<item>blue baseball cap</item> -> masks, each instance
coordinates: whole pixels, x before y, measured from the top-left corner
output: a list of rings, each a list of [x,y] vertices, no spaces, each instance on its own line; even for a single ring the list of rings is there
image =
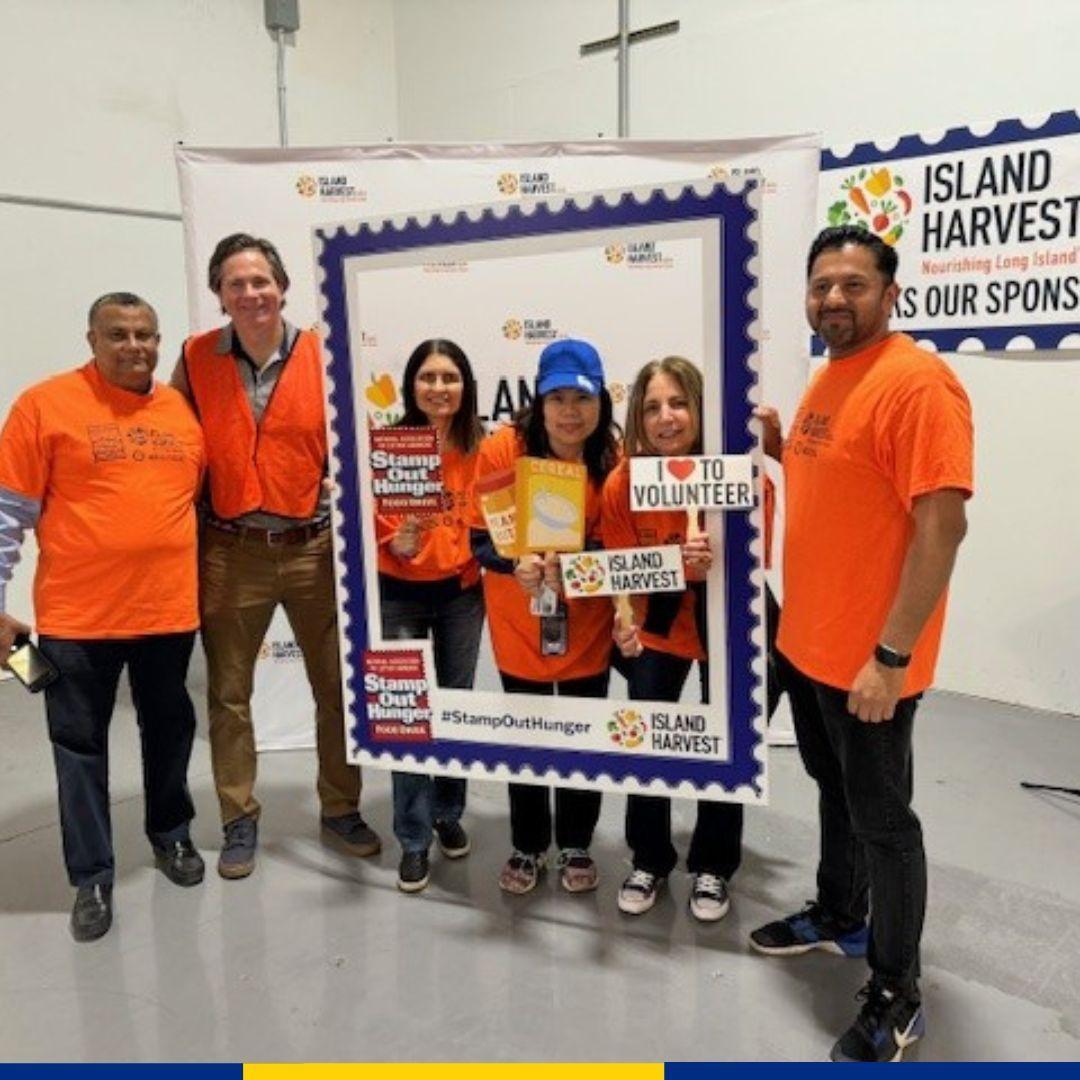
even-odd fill
[[[599,353],[592,345],[585,341],[567,338],[554,341],[543,349],[540,355],[536,386],[537,395],[544,395],[557,389],[572,388],[593,395],[599,395],[604,386],[604,372]]]

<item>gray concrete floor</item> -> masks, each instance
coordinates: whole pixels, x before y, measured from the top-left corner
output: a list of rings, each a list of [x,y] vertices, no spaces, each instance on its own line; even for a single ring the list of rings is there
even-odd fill
[[[381,857],[364,861],[342,859],[319,843],[313,787],[314,760],[309,752],[264,754],[259,764],[263,846],[257,871],[244,882],[223,882],[213,871],[219,836],[207,745],[200,732],[190,775],[199,813],[193,833],[211,868],[203,886],[182,891],[154,871],[141,830],[142,807],[133,714],[125,699],[118,708],[112,732],[113,814],[118,863],[114,928],[99,943],[76,945],[66,930],[72,895],[62,870],[51,761],[40,703],[10,681],[0,686],[0,1061],[144,1061],[821,1060],[857,1010],[853,995],[865,979],[864,963],[818,954],[785,961],[759,957],[745,946],[750,929],[812,896],[816,841],[814,793],[793,749],[772,751],[772,806],[749,812],[744,865],[734,884],[732,913],[713,928],[696,925],[685,908],[689,879],[678,873],[654,911],[637,919],[619,915],[614,896],[628,865],[621,839],[622,798],[607,796],[594,850],[604,877],[597,894],[570,897],[549,877],[531,897],[509,898],[497,890],[495,876],[508,851],[505,790],[498,784],[473,784],[466,821],[475,842],[472,855],[454,864],[433,855],[433,885],[416,897],[398,894],[387,775],[370,771],[363,810],[387,842]],[[1077,1060],[1080,1050],[1080,799],[1023,792],[1021,779],[1080,786],[1080,720],[937,693],[924,703],[917,726],[917,802],[926,830],[931,872],[923,983],[930,1032],[911,1057],[929,1060]],[[691,808],[679,803],[675,820],[684,852]]]

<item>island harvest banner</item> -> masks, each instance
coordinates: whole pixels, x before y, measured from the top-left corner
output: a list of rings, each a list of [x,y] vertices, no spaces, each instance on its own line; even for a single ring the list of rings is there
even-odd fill
[[[891,325],[943,351],[1080,349],[1080,115],[1061,111],[1041,120],[1005,120],[980,133],[970,128],[952,128],[941,137],[909,135],[887,148],[864,142],[847,151],[836,148],[823,152],[819,199],[819,225],[859,224],[895,247],[899,256],[899,295]]]
[[[760,177],[764,213],[760,222],[759,253],[768,274],[758,293],[762,396],[791,418],[805,382],[810,353],[802,301],[805,251],[813,235],[821,139],[809,135],[707,141],[600,140],[577,143],[457,144],[385,143],[349,147],[201,149],[179,145],[176,151],[184,226],[188,297],[192,332],[204,331],[222,323],[220,306],[206,284],[206,265],[218,239],[239,230],[270,239],[279,248],[291,280],[285,316],[297,326],[311,326],[318,320],[318,286],[311,254],[311,228],[347,216],[425,215],[442,207],[563,197],[578,191],[713,178]],[[483,373],[478,408],[489,429],[506,421],[531,395],[536,355],[546,343],[573,330],[558,298],[518,293],[498,315],[478,311],[465,336],[485,349],[505,348],[501,370]],[[607,274],[638,282],[634,304],[623,313],[623,335],[629,343],[650,335],[661,355],[681,350],[693,359],[696,342],[682,331],[679,286],[681,240],[637,241],[605,251],[603,265]],[[313,706],[300,654],[282,610],[276,612],[256,666],[253,717],[259,750],[313,746]],[[373,370],[364,401],[375,424],[384,426],[401,416],[400,381],[417,326],[396,336],[372,335],[359,343]],[[622,423],[628,385],[636,370],[616,355],[606,358],[616,420]],[[448,296],[470,272],[452,258],[427,265],[423,280],[446,279]],[[492,489],[489,498],[493,509],[506,500],[506,490]],[[439,333],[441,312],[429,319],[431,334]]]
[[[675,352],[694,358],[704,375],[702,438],[708,454],[723,455],[748,478],[757,453],[750,425],[758,360],[751,324],[756,321],[759,184],[746,178],[729,188],[711,181],[579,194],[573,197],[447,210],[424,217],[374,217],[314,230],[328,368],[339,619],[350,758],[360,764],[479,778],[543,780],[571,786],[759,802],[767,795],[762,698],[760,511],[752,501],[703,514],[716,559],[708,573],[706,615],[710,644],[708,704],[660,702],[506,694],[484,664],[471,691],[438,685],[430,640],[383,636],[373,481],[383,476],[372,450],[384,444],[371,435],[388,421],[371,392],[378,385],[379,359],[369,342],[388,343],[396,355],[426,337],[451,338],[467,352],[479,385],[489,384],[509,368],[532,372],[535,351],[522,369],[517,335],[505,333],[506,312],[538,310],[558,314],[548,340],[565,334],[591,341],[627,382],[648,360]],[[520,532],[526,503],[550,520],[540,546],[572,533],[574,552],[582,546],[573,477],[546,474],[561,462],[521,458],[517,472],[516,541],[521,552],[531,544]],[[578,568],[584,600],[569,590],[567,603],[601,604],[597,574],[632,566],[624,551],[619,559]],[[663,276],[626,273],[611,253],[644,248],[662,253],[669,267]],[[641,552],[656,574],[623,579],[639,588],[671,591],[685,582],[662,572],[672,561],[661,548]],[[655,316],[628,321],[628,311]],[[693,459],[715,467],[721,458]]]

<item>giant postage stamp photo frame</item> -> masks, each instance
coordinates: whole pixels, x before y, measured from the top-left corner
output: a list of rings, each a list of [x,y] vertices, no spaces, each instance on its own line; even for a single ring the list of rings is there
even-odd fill
[[[338,600],[349,751],[353,761],[399,769],[495,779],[536,779],[605,790],[648,791],[750,802],[763,802],[767,792],[763,729],[760,510],[709,515],[709,532],[722,555],[708,584],[721,635],[710,648],[711,705],[691,707],[709,738],[689,739],[673,753],[670,738],[655,748],[649,736],[679,705],[610,699],[589,701],[504,694],[493,689],[447,690],[435,686],[430,644],[393,642],[389,672],[400,660],[407,671],[432,673],[428,687],[409,703],[424,721],[403,738],[371,735],[364,659],[384,652],[378,610],[367,455],[369,421],[361,392],[370,379],[358,328],[364,291],[356,282],[375,268],[430,265],[432,260],[513,259],[540,274],[564,271],[563,256],[587,246],[603,252],[644,231],[695,238],[701,249],[702,368],[710,391],[702,419],[708,452],[730,454],[757,453],[749,422],[756,386],[758,187],[748,179],[736,191],[709,181],[447,210],[422,217],[376,218],[313,230],[328,367]],[[403,295],[400,306],[407,313],[418,298]],[[530,274],[517,274],[522,292],[527,294]]]

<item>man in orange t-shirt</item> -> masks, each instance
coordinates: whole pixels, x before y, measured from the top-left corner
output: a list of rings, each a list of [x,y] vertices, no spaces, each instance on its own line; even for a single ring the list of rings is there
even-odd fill
[[[822,231],[810,249],[806,306],[810,325],[829,348],[829,360],[812,378],[783,447],[786,506],[783,607],[777,642],[803,762],[820,789],[821,846],[817,898],[806,910],[753,931],[751,944],[768,955],[794,955],[817,949],[867,958],[872,972],[859,1017],[832,1049],[833,1061],[896,1060],[926,1029],[918,986],[919,948],[926,901],[926,866],[920,823],[912,808],[912,725],[919,698],[932,682],[945,613],[947,584],[966,528],[965,502],[972,492],[972,421],[967,395],[949,367],[903,334],[889,332],[890,313],[897,297],[897,253],[872,234],[850,226]],[[775,410],[762,409],[766,452],[780,457],[780,429]]]
[[[189,887],[203,880],[203,861],[191,843],[188,825],[195,814],[186,779],[196,719],[184,682],[198,624],[195,498],[205,462],[200,427],[181,394],[152,380],[158,353],[158,323],[152,307],[132,293],[111,293],[91,306],[87,339],[94,355],[86,365],[33,386],[17,399],[0,434],[0,658],[7,657],[15,638],[31,628],[4,612],[4,584],[9,581],[26,528],[35,528],[40,552],[33,590],[40,650],[60,674],[45,690],[48,727],[57,771],[64,855],[70,881],[78,889],[70,926],[76,941],[101,937],[111,926],[114,865],[108,797],[108,729],[121,670],[127,666],[143,750],[146,831],[159,868],[176,884]]]

